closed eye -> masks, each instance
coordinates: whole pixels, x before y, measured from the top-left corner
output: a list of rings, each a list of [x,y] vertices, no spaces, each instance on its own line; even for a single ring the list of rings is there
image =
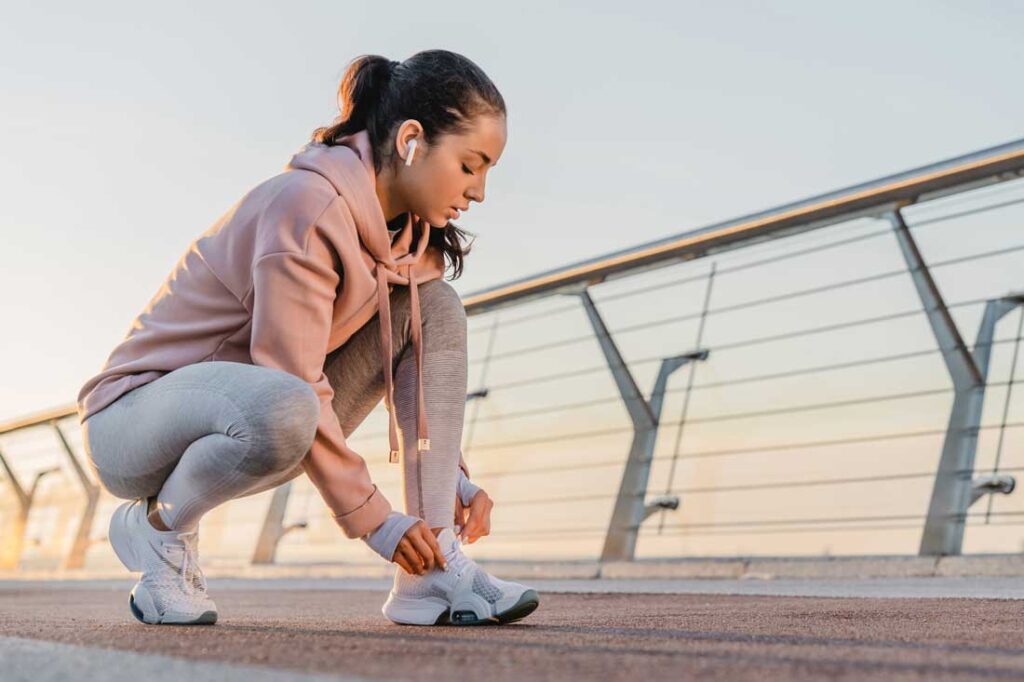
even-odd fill
[[[473,175],[473,173],[464,163],[462,166],[463,171],[471,175]]]

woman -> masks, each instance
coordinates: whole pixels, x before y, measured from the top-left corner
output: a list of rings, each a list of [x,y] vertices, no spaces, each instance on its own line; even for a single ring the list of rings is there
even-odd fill
[[[470,481],[460,450],[467,379],[465,311],[455,290],[443,278],[448,263],[458,278],[463,267],[465,233],[450,222],[473,201],[483,202],[486,173],[499,159],[506,141],[506,108],[501,94],[475,63],[452,52],[430,49],[399,63],[372,54],[351,62],[339,86],[340,115],[331,126],[318,129],[282,172],[258,185],[193,242],[102,368],[79,392],[78,406],[90,466],[110,493],[129,500],[112,515],[108,539],[127,568],[143,573],[128,599],[132,613],[144,623],[214,623],[218,614],[198,565],[197,526],[202,515],[227,500],[267,490],[306,472],[347,538],[359,538],[398,567],[383,613],[394,622],[412,624],[509,622],[535,610],[539,596],[529,587],[490,576],[461,552],[461,544],[489,533],[491,500]],[[389,414],[390,462],[402,462],[406,514],[396,511],[371,480],[366,463],[344,440],[383,397]]]

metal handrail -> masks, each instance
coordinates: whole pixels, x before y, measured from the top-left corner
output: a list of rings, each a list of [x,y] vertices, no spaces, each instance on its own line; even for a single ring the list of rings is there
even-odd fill
[[[36,426],[71,416],[77,414],[77,404],[70,404],[57,407],[27,415],[4,423],[0,423],[0,435],[26,428]]]
[[[462,299],[468,315],[478,314],[508,305],[548,295],[560,289],[583,282],[595,283],[612,279],[616,276],[729,250],[759,240],[804,232],[860,217],[884,213],[896,206],[988,184],[1024,177],[1024,138],[1015,141],[776,207],[759,213],[751,214],[551,270],[469,294]],[[0,435],[72,416],[77,413],[77,405],[69,404],[0,423]]]
[[[899,205],[915,202],[922,198],[934,199],[946,194],[1024,176],[1024,139],[968,154],[726,221],[551,270],[469,294],[463,299],[467,314],[478,314],[511,304],[548,295],[559,289],[583,282],[598,283],[626,273],[633,274],[681,260],[688,260],[732,249],[758,240],[791,235],[866,216],[880,215]]]

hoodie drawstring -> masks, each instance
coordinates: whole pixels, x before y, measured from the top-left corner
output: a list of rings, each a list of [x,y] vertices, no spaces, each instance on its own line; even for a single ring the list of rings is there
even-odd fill
[[[392,369],[393,348],[392,343],[392,329],[387,274],[388,270],[378,261],[377,266],[378,306],[380,323],[382,364],[385,382],[385,405],[389,414],[389,463],[399,462],[399,447],[397,431],[397,419],[394,408],[394,383]],[[410,290],[411,324],[411,335],[415,356],[417,376],[416,380],[417,392],[417,451],[421,453],[430,449],[430,442],[425,407],[422,373],[422,329],[417,284],[412,268],[412,263],[405,267]]]

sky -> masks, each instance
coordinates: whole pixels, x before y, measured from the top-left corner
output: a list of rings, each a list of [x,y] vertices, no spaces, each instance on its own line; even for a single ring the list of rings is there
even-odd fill
[[[444,48],[469,56],[491,76],[509,105],[508,142],[498,167],[488,173],[487,198],[460,222],[478,236],[457,289],[461,296],[601,254],[1024,137],[1024,91],[1012,85],[1024,60],[1024,3],[867,1],[851,4],[810,2],[280,3],[24,3],[6,11],[0,30],[0,422],[73,402],[80,386],[96,372],[189,244],[252,187],[279,171],[314,129],[335,117],[337,83],[351,58],[371,52],[402,60],[423,49]],[[813,340],[779,355],[738,351],[700,370],[698,383],[833,360],[842,353],[880,354],[935,344],[920,320],[846,338],[842,350]],[[892,243],[869,241],[844,255],[716,284],[715,306],[903,266]],[[807,315],[859,317],[871,310],[903,310],[918,304],[907,279],[886,288],[861,290],[849,299],[760,311],[708,326],[711,346],[802,324]],[[944,424],[947,395],[924,405],[870,406],[838,416],[758,424],[769,441]],[[843,450],[838,459],[781,458],[770,472],[780,479],[842,471],[932,470],[938,444],[929,440],[909,453],[898,445]],[[934,357],[895,372],[858,370],[823,385],[811,379],[789,385],[784,400],[946,386],[948,379]],[[926,256],[940,260],[1017,243],[1020,214],[942,224],[921,234]],[[705,389],[691,411],[687,448],[715,449],[744,435],[742,428],[717,428],[713,416],[775,403],[777,387],[719,392]],[[750,497],[743,508],[708,499],[686,508],[689,522],[772,508],[774,515],[807,516],[840,501],[830,489]],[[1019,260],[993,259],[966,271],[947,266],[937,275],[951,301],[991,296],[1018,284]],[[699,307],[701,281],[691,290],[600,303],[614,326],[652,319],[680,300]],[[692,486],[758,481],[765,468],[710,459],[684,462],[676,480]],[[571,386],[495,399],[486,418],[545,402],[615,391],[604,374]],[[500,480],[506,449],[488,461],[482,448],[477,468],[514,514],[518,498],[563,494],[567,480],[531,478],[523,496]],[[841,499],[845,510],[870,515],[881,495],[920,513],[930,479],[924,475],[911,497],[879,487],[870,499],[851,487]],[[506,333],[505,347],[525,347],[588,329],[581,315]],[[565,446],[560,462],[620,461],[628,435]],[[685,325],[620,344],[629,362],[675,349],[658,344],[694,333]],[[569,347],[528,368],[538,376],[573,362],[602,362],[594,347]],[[691,535],[688,552],[756,551],[756,540],[714,545]],[[513,451],[524,468],[552,457],[543,447]],[[596,425],[623,419],[621,406],[612,402],[590,416]],[[494,385],[525,375],[521,364],[492,370]],[[615,490],[615,470],[587,479],[594,490]],[[971,339],[980,307],[955,311]],[[808,244],[879,227],[858,223],[845,231],[809,237]],[[828,538],[816,536],[791,551],[829,551]],[[1006,549],[994,527],[973,548]],[[882,549],[914,551],[916,529]],[[1010,367],[1006,345],[995,363],[994,376],[1004,380]],[[986,423],[998,420],[1002,397],[997,391],[986,407]],[[881,548],[869,530],[849,551]],[[486,329],[474,324],[471,357],[485,343]],[[551,414],[552,430],[587,425]],[[381,420],[362,436],[379,451]],[[636,367],[642,386],[650,386],[655,364]],[[770,244],[734,257],[740,262],[779,247]],[[978,459],[989,465],[994,447],[987,440]],[[666,413],[678,416],[681,394],[666,403]],[[653,474],[657,488],[667,478],[663,460]],[[672,440],[659,441],[659,456],[671,456]],[[395,472],[380,477],[397,497]],[[649,541],[650,552],[676,547]]]
[[[478,237],[464,276],[454,284],[463,296],[519,277],[742,214],[1024,136],[1024,92],[1010,84],[1024,51],[1024,4],[1001,2],[932,2],[787,2],[283,3],[25,2],[8,9],[0,28],[0,231],[3,247],[0,271],[0,421],[73,401],[81,384],[97,371],[189,243],[251,187],[278,172],[313,129],[335,116],[335,89],[348,61],[367,52],[402,60],[422,49],[443,47],[466,55],[486,70],[509,104],[508,142],[499,167],[490,172],[486,199],[462,220]]]

